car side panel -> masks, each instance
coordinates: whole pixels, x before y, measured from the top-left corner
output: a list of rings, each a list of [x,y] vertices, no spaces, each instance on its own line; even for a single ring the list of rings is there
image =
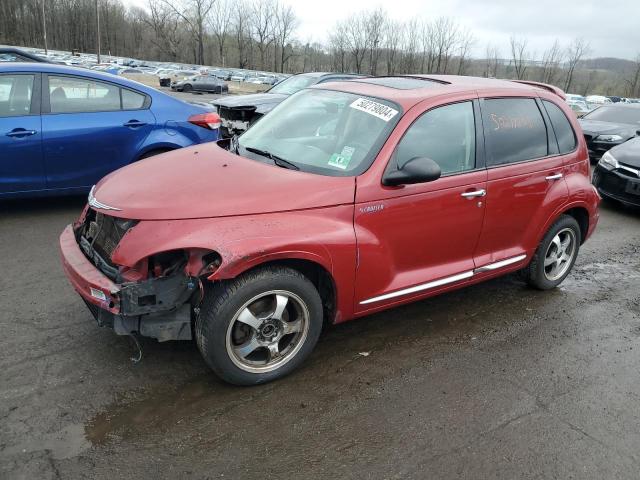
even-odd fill
[[[217,252],[222,258],[221,266],[211,275],[210,280],[222,280],[235,277],[247,270],[267,262],[285,259],[298,259],[311,261],[325,268],[333,278],[337,295],[337,305],[335,318],[331,320],[337,323],[353,317],[353,302],[356,258],[355,235],[353,227],[353,204],[325,208],[258,215],[173,221],[142,221],[125,236],[112,255],[113,262],[120,265],[132,267],[141,260],[156,253],[178,249],[204,249]]]

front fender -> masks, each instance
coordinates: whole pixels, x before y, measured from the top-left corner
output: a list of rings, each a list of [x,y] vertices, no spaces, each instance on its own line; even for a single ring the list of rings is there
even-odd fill
[[[352,317],[356,259],[356,245],[353,224],[353,204],[333,207],[300,211],[204,219],[157,221],[142,221],[126,234],[112,255],[112,261],[119,265],[132,267],[145,258],[161,252],[182,249],[186,250],[215,251],[221,258],[220,266],[207,278],[214,280],[233,278],[248,270],[266,262],[283,259],[301,259],[316,263],[326,269],[333,277],[337,294],[337,319],[344,320]],[[190,262],[188,275],[196,275],[195,266]]]

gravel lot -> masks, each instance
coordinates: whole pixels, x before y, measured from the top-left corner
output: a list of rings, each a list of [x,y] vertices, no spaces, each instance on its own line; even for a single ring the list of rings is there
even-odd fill
[[[0,479],[230,478],[235,479],[296,478],[483,478],[637,479],[640,471],[640,381],[640,212],[604,203],[599,229],[581,251],[574,271],[559,289],[545,293],[528,289],[514,275],[325,330],[306,366],[284,380],[255,388],[237,388],[221,383],[207,370],[193,343],[143,341],[143,361],[135,365],[130,360],[133,350],[128,340],[96,326],[88,311],[63,277],[56,240],[63,227],[77,216],[85,201],[81,198],[0,203],[0,406]]]

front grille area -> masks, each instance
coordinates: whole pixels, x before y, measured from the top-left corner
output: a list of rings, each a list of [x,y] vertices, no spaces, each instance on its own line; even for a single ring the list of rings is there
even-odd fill
[[[611,172],[598,168],[597,168],[592,181],[599,191],[603,194],[621,201],[636,205],[640,205],[640,195],[636,195],[627,191],[628,182],[627,177],[620,175],[620,171]]]
[[[104,214],[89,208],[84,222],[76,232],[78,241],[87,258],[93,262],[100,270],[108,276],[113,279],[117,272],[117,267],[111,263],[111,256],[121,240],[130,228],[139,223],[135,220],[122,219]]]

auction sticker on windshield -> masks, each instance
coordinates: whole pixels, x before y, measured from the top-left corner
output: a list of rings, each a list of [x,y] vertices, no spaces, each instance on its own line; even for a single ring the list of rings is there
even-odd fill
[[[350,107],[370,114],[387,122],[393,118],[398,114],[398,111],[386,105],[364,98],[359,98],[351,103]]]

